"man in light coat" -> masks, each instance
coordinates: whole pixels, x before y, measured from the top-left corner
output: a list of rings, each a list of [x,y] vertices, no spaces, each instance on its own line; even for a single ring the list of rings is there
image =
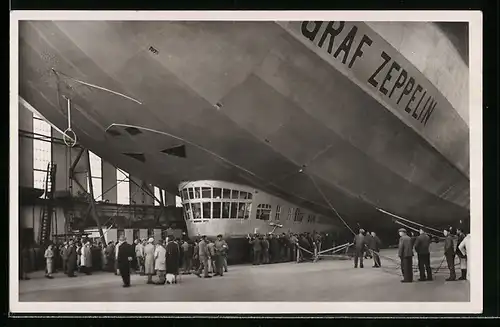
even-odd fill
[[[140,274],[143,275],[144,273],[144,247],[142,243],[138,238],[135,242],[135,250],[137,261],[137,269],[138,269]]]
[[[198,248],[199,266],[198,270],[195,274],[199,277],[202,278],[201,273],[203,269],[204,274],[203,278],[211,278],[211,277],[208,273],[208,261],[211,260],[209,251],[207,245],[206,236],[203,236],[198,244]]]
[[[374,262],[374,266],[372,267],[378,268],[382,267],[381,266],[381,262],[379,252],[380,254],[380,249],[382,244],[380,239],[376,234],[376,233],[372,231],[371,234],[370,245],[369,245],[372,252]]]
[[[462,275],[462,277],[465,275],[465,278],[459,278],[462,279],[460,280],[465,279],[470,280],[470,257],[468,257],[468,252],[470,252],[470,234],[467,234],[466,236],[459,245],[458,247],[459,251],[463,254],[463,257],[461,261]],[[464,264],[465,268],[463,268],[462,264]]]
[[[406,229],[402,228],[398,230],[400,237],[398,249],[398,255],[401,261],[401,269],[403,278],[404,279],[400,281],[404,283],[409,283],[413,281],[413,243],[411,238],[407,234]]]
[[[364,229],[360,229],[358,234],[354,237],[353,242],[355,250],[354,263],[354,268],[358,268],[358,259],[360,268],[364,268],[363,261],[364,256],[363,256],[366,244],[364,233]]]
[[[462,253],[459,248],[459,246],[465,238],[466,236],[462,229],[463,228],[458,228],[457,230],[457,234],[458,240],[457,238],[456,248],[455,252],[459,260],[461,272],[461,277],[457,279],[460,280],[464,280],[466,279],[467,261],[463,254]]]
[[[153,238],[149,238],[147,243],[144,249],[144,272],[146,276],[147,274],[147,284],[154,284],[152,278],[153,275],[155,275],[155,271],[154,266],[155,262],[154,255],[155,251],[154,240]]]
[[[162,241],[158,241],[154,253],[155,269],[157,272],[159,280],[154,284],[159,285],[164,285],[166,281],[166,250],[164,246]]]
[[[207,243],[207,247],[209,254],[208,267],[209,272],[215,274],[215,262],[216,258],[215,251],[215,245],[213,241],[214,240],[208,240]]]

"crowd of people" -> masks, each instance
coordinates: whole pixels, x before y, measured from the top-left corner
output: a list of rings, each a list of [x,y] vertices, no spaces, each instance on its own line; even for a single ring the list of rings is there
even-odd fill
[[[430,245],[434,237],[425,232],[423,228],[420,228],[418,237],[411,232],[410,236],[405,228],[400,228],[398,232],[400,236],[398,247],[398,256],[400,259],[400,265],[403,278],[400,282],[407,283],[413,282],[413,261],[414,253],[417,253],[418,264],[418,268],[420,276],[419,281],[432,281],[433,279],[430,261]],[[455,266],[455,257],[458,256],[461,271],[461,275],[458,280],[464,280],[469,279],[469,273],[467,257],[467,250],[470,245],[470,234],[466,234],[463,228],[457,229],[455,237],[452,234],[452,229],[448,230],[443,230],[444,240],[444,256],[442,263],[446,260],[449,272],[449,276],[445,281],[453,281],[457,280]],[[369,256],[373,257],[374,263],[373,267],[380,268],[381,264],[379,251],[380,251],[381,242],[374,232],[370,233],[360,229],[358,234],[354,238],[353,243],[355,251],[354,262],[354,268],[358,268],[358,259],[360,263],[359,267],[363,269],[363,258]]]
[[[223,276],[228,270],[228,244],[220,234],[215,240],[202,236],[195,240],[181,239],[167,236],[166,240],[144,239],[136,239],[133,244],[128,244],[122,234],[118,241],[104,244],[86,238],[74,239],[61,243],[49,244],[44,253],[46,278],[52,279],[55,272],[61,271],[69,277],[76,277],[77,273],[88,275],[97,270],[111,272],[122,277],[125,288],[130,286],[130,272],[146,276],[146,283],[158,285],[177,283],[179,274],[194,274],[201,278],[210,278],[214,276]],[[327,234],[314,232],[297,234],[289,233],[261,235],[257,233],[247,237],[250,250],[250,256],[254,265],[295,261],[300,262],[314,259],[321,249],[332,249],[335,245],[334,239]],[[422,228],[419,235],[408,235],[406,229],[400,228],[398,250],[403,278],[402,282],[413,282],[413,265],[414,249],[417,255],[420,275],[419,281],[428,281],[433,279],[430,263],[430,253],[429,249],[432,239]],[[468,279],[467,254],[471,234],[465,234],[463,230],[457,228],[456,241],[449,230],[444,230],[444,257],[451,275],[445,280],[450,281],[456,280],[455,265],[455,256],[459,257],[461,273],[459,280]],[[354,268],[364,268],[363,259],[373,258],[373,268],[381,268],[380,250],[382,243],[376,233],[360,229],[353,241],[354,259]],[[21,251],[21,279],[28,280],[29,251],[25,246]],[[152,280],[157,275],[157,281]]]
[[[304,233],[288,233],[276,234],[270,233],[266,235],[256,234],[247,236],[250,247],[250,257],[253,265],[267,264],[274,263],[295,261],[300,262],[313,260],[314,254],[324,249],[328,249],[333,247],[335,243],[332,237],[325,233],[313,232],[311,233],[308,232]]]
[[[125,288],[130,285],[130,273],[135,273],[146,276],[146,283],[159,285],[177,283],[178,274],[195,274],[200,277],[210,278],[214,276],[222,276],[227,270],[227,255],[229,247],[220,234],[215,241],[203,236],[195,240],[183,240],[169,236],[165,240],[145,239],[136,239],[133,244],[128,244],[122,234],[118,241],[105,244],[87,238],[73,239],[65,242],[49,244],[44,252],[46,278],[52,279],[55,272],[61,271],[69,277],[76,277],[77,273],[91,275],[93,271],[106,271],[122,276]],[[28,280],[30,252],[26,246],[21,251],[20,280]],[[153,281],[154,276],[158,277],[158,281]]]

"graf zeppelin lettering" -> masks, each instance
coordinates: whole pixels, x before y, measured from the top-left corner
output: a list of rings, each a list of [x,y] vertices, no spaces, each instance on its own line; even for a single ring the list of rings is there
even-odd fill
[[[423,85],[431,83],[423,81],[425,77],[410,73],[407,62],[395,59],[391,53],[395,52],[393,48],[383,50],[383,45],[375,46],[375,38],[362,32],[355,24],[342,21],[323,22],[319,21],[304,21],[301,25],[301,31],[302,35],[333,58],[341,63],[350,70],[356,71],[356,67],[363,66],[363,70],[369,67],[368,75],[365,80],[369,87],[377,92],[390,103],[416,121],[425,126],[431,117],[437,106],[437,100],[433,97],[432,92]],[[360,61],[366,61],[365,65],[360,65]]]

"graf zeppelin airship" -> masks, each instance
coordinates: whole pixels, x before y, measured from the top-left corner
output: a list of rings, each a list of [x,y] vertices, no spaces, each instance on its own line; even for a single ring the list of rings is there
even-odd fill
[[[22,21],[19,26],[19,96],[35,108],[49,121],[63,131],[69,126],[67,104],[70,103],[72,128],[81,144],[109,162],[182,198],[189,234],[242,236],[257,231],[265,233],[277,228],[299,231],[358,228],[380,231],[398,229],[403,222],[441,228],[469,218],[469,171],[468,64],[442,30],[435,23],[376,23],[336,21],[253,22],[205,21]]]

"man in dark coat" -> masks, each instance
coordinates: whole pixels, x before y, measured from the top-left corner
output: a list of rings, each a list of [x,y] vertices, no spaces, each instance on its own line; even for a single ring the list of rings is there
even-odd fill
[[[455,249],[453,239],[451,235],[448,230],[444,230],[443,232],[445,237],[444,250],[444,252],[449,270],[450,270],[450,274],[449,278],[446,279],[446,281],[455,281],[456,279],[455,266]]]
[[[373,244],[373,240],[370,232],[368,231],[366,231],[365,235],[365,239],[366,249],[364,258],[366,259],[374,257],[372,255],[372,251],[370,251],[374,249],[372,248]]]
[[[265,264],[269,264],[270,262],[270,253],[269,255],[270,249],[270,244],[267,236],[265,236],[261,239],[262,249],[262,263]]]
[[[269,257],[270,263],[274,263],[279,262],[280,251],[279,244],[278,236],[277,235],[269,234],[268,240],[269,244]]]
[[[67,263],[67,273],[68,277],[76,277],[75,274],[74,275],[77,265],[77,253],[75,245],[73,240],[70,240],[69,243],[67,255],[68,256]]]
[[[418,263],[420,275],[419,281],[432,280],[432,271],[430,265],[430,253],[429,249],[431,241],[429,235],[426,234],[423,229],[420,229],[420,235],[416,238],[414,246],[417,254],[418,259]],[[425,275],[427,271],[427,276]]]
[[[221,234],[217,235],[217,239],[214,244],[215,244],[215,276],[223,276],[224,268],[224,256],[226,255],[227,249],[227,244],[225,240],[224,241]]]
[[[193,246],[193,270],[197,271],[200,265],[199,254],[199,240],[195,240]]]
[[[123,287],[130,287],[130,272],[131,264],[136,261],[135,255],[135,251],[134,247],[127,243],[124,235],[121,235],[119,239],[119,243],[115,246],[119,248],[117,250],[117,257],[116,259],[119,272],[123,281]]]
[[[374,266],[372,267],[378,268],[382,267],[381,266],[381,262],[379,252],[380,252],[381,242],[380,238],[377,236],[375,232],[371,232],[371,235],[369,247],[373,252],[372,253],[374,262]]]
[[[363,254],[366,244],[364,234],[363,236],[364,230],[360,228],[359,233],[359,234],[355,236],[353,241],[355,250],[354,263],[354,268],[358,268],[358,259],[360,263],[360,268],[364,268],[363,261]]]
[[[106,270],[110,272],[114,272],[116,275],[115,262],[116,259],[115,254],[115,246],[113,242],[111,240],[107,245],[105,253],[107,257],[107,265]]]
[[[413,255],[412,240],[407,234],[406,230],[402,227],[399,231],[400,239],[399,241],[398,254],[401,260],[401,268],[403,276],[403,280],[400,282],[407,283],[413,281]]]
[[[253,265],[260,265],[261,259],[262,245],[261,241],[258,237],[257,234],[254,238],[250,239],[249,243],[252,245],[253,255]]]
[[[64,242],[64,244],[60,251],[61,252],[62,264],[63,273],[68,274],[68,262],[69,246],[67,242]]]
[[[183,274],[190,274],[191,272],[192,267],[193,249],[191,244],[187,241],[182,241],[182,245],[181,245],[183,256],[184,270]]]
[[[176,241],[174,241],[173,236],[167,236],[166,257],[166,271],[167,275],[169,274],[174,275],[174,283],[177,283],[177,276],[179,273],[179,269],[181,261],[180,262],[181,255],[180,251],[180,247]]]

